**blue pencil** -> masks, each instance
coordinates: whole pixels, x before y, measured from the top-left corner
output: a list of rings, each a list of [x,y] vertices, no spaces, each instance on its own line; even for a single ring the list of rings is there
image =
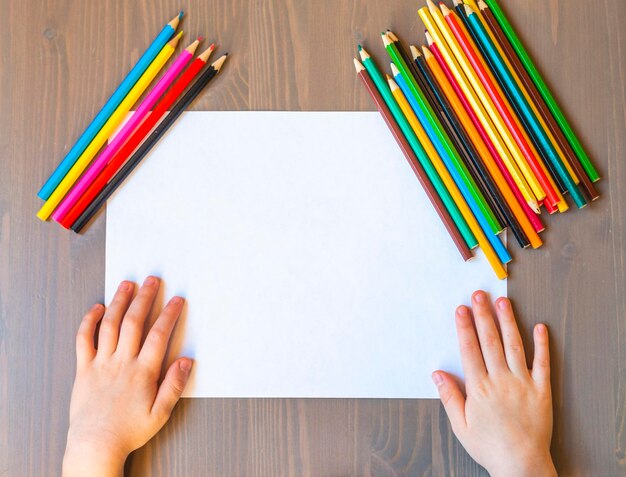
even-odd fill
[[[417,102],[408,85],[393,63],[392,64],[392,70],[394,74],[394,79],[409,102],[409,103],[430,139],[438,153],[454,180],[479,224],[493,248],[501,262],[505,264],[511,261],[511,256],[500,240],[492,231],[484,215],[459,173],[454,164],[426,116],[424,112]]]
[[[106,122],[157,55],[173,35],[183,15],[182,11],[165,26],[110,98],[57,167],[38,193],[39,198],[47,200],[77,160]]]

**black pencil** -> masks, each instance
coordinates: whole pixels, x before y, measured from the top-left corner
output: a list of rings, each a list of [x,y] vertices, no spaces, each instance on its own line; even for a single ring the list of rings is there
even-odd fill
[[[228,53],[226,53],[207,68],[188,90],[173,107],[169,113],[155,129],[146,139],[133,155],[113,178],[109,182],[83,212],[70,228],[75,232],[79,233],[82,229],[105,203],[109,197],[149,152],[163,135],[171,126],[191,103],[217,74],[227,57]]]

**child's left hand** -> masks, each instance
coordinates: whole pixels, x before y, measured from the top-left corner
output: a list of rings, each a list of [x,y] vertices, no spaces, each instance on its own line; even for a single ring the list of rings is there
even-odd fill
[[[192,365],[190,358],[180,358],[171,364],[163,380],[159,385],[159,378],[171,333],[185,303],[181,297],[173,297],[162,311],[142,343],[144,325],[160,286],[159,278],[148,277],[133,301],[134,284],[130,282],[121,283],[110,306],[95,305],[84,317],[77,335],[77,371],[70,404],[70,423],[63,465],[63,476],[80,475],[122,475],[124,463],[130,452],[144,445],[166,423],[186,384]],[[96,350],[94,342],[97,323],[101,321]]]

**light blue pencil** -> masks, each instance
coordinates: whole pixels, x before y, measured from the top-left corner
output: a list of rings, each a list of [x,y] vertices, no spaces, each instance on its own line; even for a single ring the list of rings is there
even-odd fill
[[[500,260],[504,264],[508,263],[512,259],[506,248],[497,236],[493,233],[485,216],[467,187],[454,164],[426,116],[424,112],[416,100],[406,81],[392,62],[392,70],[394,75],[394,79],[407,99],[409,103],[430,139],[438,153],[454,180],[479,224]]]
[[[71,168],[122,101],[157,55],[173,35],[183,15],[182,11],[165,26],[129,73],[67,154],[46,182],[38,193],[38,197],[44,200],[48,199]]]

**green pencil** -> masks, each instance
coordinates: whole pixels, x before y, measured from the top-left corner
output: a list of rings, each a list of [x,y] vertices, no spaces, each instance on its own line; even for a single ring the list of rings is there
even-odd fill
[[[368,72],[400,128],[424,169],[430,181],[437,192],[457,227],[468,247],[471,249],[475,248],[478,244],[477,240],[453,200],[451,196],[412,129],[394,98],[385,80],[368,53],[359,44],[358,48],[364,66]]]
[[[508,20],[499,6],[496,0],[484,0],[488,5],[527,71],[549,108],[579,159],[590,179],[594,182],[599,179],[599,175],[592,163],[555,100],[550,91],[515,32]]]
[[[392,60],[400,72],[401,76],[405,80],[410,92],[417,101],[431,125],[437,137],[430,140],[435,144],[439,141],[456,168],[462,180],[484,216],[491,230],[495,234],[500,233],[504,228],[498,221],[479,188],[470,174],[454,146],[417,83],[408,66],[399,52],[396,46],[386,34],[382,35],[387,50]],[[485,233],[490,232],[485,229]]]

